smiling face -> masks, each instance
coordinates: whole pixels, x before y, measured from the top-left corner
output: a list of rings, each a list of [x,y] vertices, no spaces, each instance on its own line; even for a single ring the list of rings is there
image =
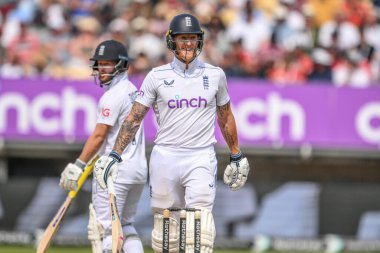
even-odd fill
[[[179,59],[187,64],[194,60],[194,59],[197,55],[197,47],[199,42],[199,38],[197,34],[179,34],[174,36],[174,42],[176,45],[176,54]]]

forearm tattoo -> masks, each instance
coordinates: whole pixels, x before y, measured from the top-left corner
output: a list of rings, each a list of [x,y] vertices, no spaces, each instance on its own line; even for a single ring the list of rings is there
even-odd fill
[[[228,103],[222,106],[217,106],[218,121],[220,129],[225,140],[231,151],[234,146],[236,148],[238,145],[238,141],[235,120],[230,107],[230,102],[228,102]]]
[[[221,106],[217,106],[218,117],[221,118],[226,115],[229,110],[230,112],[230,102],[226,103],[226,104]]]
[[[147,113],[149,109],[149,107],[147,107],[139,103],[135,102],[130,113],[124,121],[119,131],[115,144],[113,148],[117,153],[121,154],[128,145],[133,139],[140,126],[143,119]]]

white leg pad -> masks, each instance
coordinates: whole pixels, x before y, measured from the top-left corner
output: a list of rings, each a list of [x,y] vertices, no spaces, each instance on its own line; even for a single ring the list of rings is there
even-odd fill
[[[154,225],[152,233],[152,248],[155,253],[158,253],[162,252],[163,242],[163,215],[161,214],[156,213],[154,216]],[[179,225],[177,221],[173,218],[171,216],[169,219],[169,252],[173,253],[178,252],[179,244]]]
[[[92,253],[102,253],[102,240],[104,236],[104,229],[101,224],[97,222],[95,210],[92,204],[93,203],[90,203],[89,208],[89,214],[88,233],[88,239],[90,240],[92,248]]]
[[[212,213],[206,209],[201,209],[201,253],[212,253],[213,251],[214,242],[216,234],[214,221]],[[186,252],[194,252],[194,220],[195,212],[187,212],[186,219]]]

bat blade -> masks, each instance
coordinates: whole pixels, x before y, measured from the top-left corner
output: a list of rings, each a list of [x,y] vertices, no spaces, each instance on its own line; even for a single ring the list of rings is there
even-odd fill
[[[124,240],[124,234],[122,228],[121,222],[119,216],[116,203],[116,196],[113,184],[112,179],[109,179],[107,183],[108,187],[109,196],[110,214],[112,230],[112,253],[121,253],[122,251],[123,244]]]
[[[78,181],[78,188],[74,191],[69,191],[68,195],[56,214],[47,227],[42,237],[39,242],[36,253],[44,253],[47,249],[58,230],[61,223],[65,215],[73,200],[74,199],[89,175],[92,171],[95,163],[99,156],[96,156],[86,167],[84,171]]]
[[[58,229],[63,218],[72,202],[73,198],[72,198],[68,196],[64,202],[61,206],[51,222],[50,222],[43,235],[43,236],[40,241],[37,248],[37,253],[44,253],[49,246],[49,245],[51,241],[54,237]]]

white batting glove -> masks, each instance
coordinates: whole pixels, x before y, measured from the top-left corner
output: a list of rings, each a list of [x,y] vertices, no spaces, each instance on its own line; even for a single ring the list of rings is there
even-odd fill
[[[95,165],[94,171],[95,177],[97,181],[102,189],[106,189],[107,187],[107,180],[109,176],[114,182],[116,179],[118,171],[118,167],[117,164],[122,161],[121,157],[120,156],[117,152],[113,151],[107,156],[103,156],[99,158]]]
[[[248,161],[246,157],[243,158],[241,151],[237,154],[231,154],[230,157],[230,163],[226,168],[224,172],[224,183],[228,185],[233,191],[238,190],[243,187],[247,180],[250,167]]]
[[[78,180],[80,176],[81,176],[86,165],[85,163],[78,159],[76,159],[75,163],[69,163],[61,174],[59,185],[62,188],[69,191],[76,190],[78,185]]]

